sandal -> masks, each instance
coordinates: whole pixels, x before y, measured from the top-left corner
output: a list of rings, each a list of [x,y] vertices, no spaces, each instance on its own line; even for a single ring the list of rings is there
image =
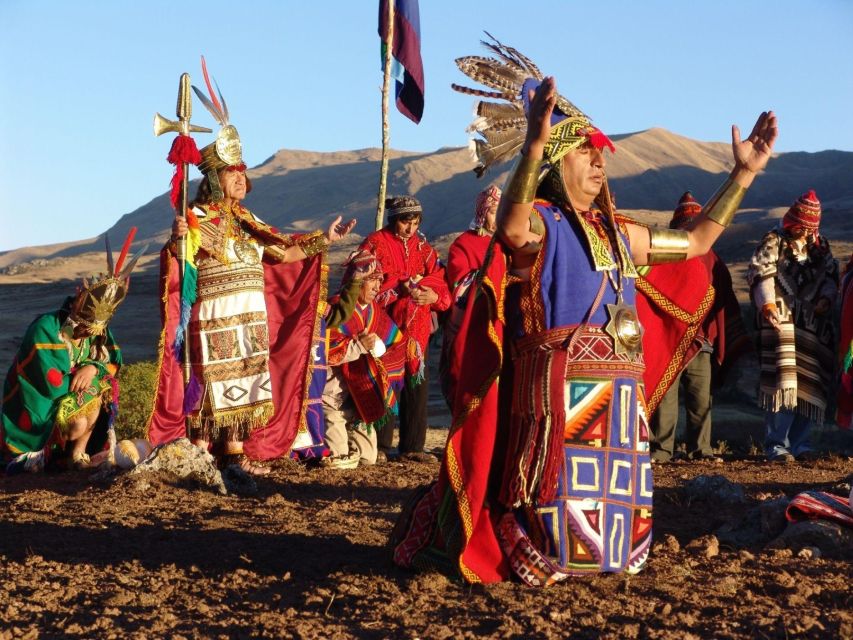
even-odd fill
[[[90,467],[91,459],[89,455],[84,452],[83,453],[73,454],[72,457],[71,464],[71,468],[78,471],[87,469]]]
[[[245,472],[254,476],[265,476],[270,474],[271,470],[269,467],[256,463],[250,459],[244,454],[240,454],[231,456],[233,464],[235,464],[241,468]]]

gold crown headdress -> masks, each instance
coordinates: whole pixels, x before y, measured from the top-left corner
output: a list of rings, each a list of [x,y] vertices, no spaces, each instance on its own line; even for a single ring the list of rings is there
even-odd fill
[[[89,279],[85,278],[73,301],[69,315],[72,321],[85,327],[89,335],[101,335],[105,333],[108,323],[127,294],[129,277],[137,262],[147,249],[147,244],[124,265],[124,262],[136,232],[136,227],[132,227],[128,234],[118,260],[114,263],[108,235],[105,236],[107,271]]]
[[[198,166],[200,171],[208,178],[213,198],[218,201],[224,196],[218,179],[217,171],[227,167],[237,167],[245,171],[245,166],[242,160],[242,145],[236,128],[229,123],[229,112],[225,101],[214,78],[217,90],[215,94],[208,74],[205,60],[202,55],[201,61],[203,76],[210,97],[205,96],[194,84],[192,88],[203,104],[221,127],[214,142],[200,149],[201,161]]]
[[[472,140],[479,165],[474,169],[479,177],[492,166],[513,158],[519,151],[524,143],[527,125],[526,112],[529,107],[528,90],[535,90],[545,77],[533,62],[517,50],[501,43],[486,31],[492,42],[480,41],[483,46],[498,57],[467,56],[456,59],[457,67],[471,79],[495,90],[489,91],[453,84],[452,88],[460,93],[501,100],[505,102],[478,101],[475,110],[475,119],[467,130],[482,136]],[[553,167],[567,153],[588,140],[598,148],[607,146],[613,150],[612,141],[591,123],[591,119],[563,96],[557,94],[556,107],[551,119],[552,132],[545,150],[545,161]]]

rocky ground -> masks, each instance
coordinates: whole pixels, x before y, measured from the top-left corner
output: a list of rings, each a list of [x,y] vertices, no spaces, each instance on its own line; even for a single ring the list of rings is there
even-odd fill
[[[436,463],[397,463],[340,471],[284,462],[257,483],[257,491],[220,495],[213,490],[173,482],[159,474],[129,474],[94,483],[87,473],[2,478],[0,486],[0,638],[165,638],[567,638],[853,638],[853,603],[849,583],[853,546],[848,529],[777,538],[786,524],[780,518],[785,500],[805,489],[843,490],[853,470],[853,437],[835,433],[832,455],[815,462],[781,466],[743,457],[720,464],[703,462],[655,465],[655,529],[653,551],[645,571],[636,576],[608,575],[579,578],[539,592],[515,583],[471,587],[436,574],[412,574],[391,566],[386,540],[404,499],[412,489],[433,479],[439,467]],[[437,447],[444,433],[431,429],[431,443]]]

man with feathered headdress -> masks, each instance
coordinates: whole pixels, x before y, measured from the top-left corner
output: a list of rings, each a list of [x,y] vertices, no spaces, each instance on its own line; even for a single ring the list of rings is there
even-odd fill
[[[130,273],[144,249],[123,265],[132,234],[115,265],[107,241],[107,272],[83,281],[75,296],[67,298],[60,309],[39,316],[28,327],[4,382],[2,413],[2,457],[8,460],[7,473],[41,470],[56,463],[63,464],[68,458],[73,466],[83,468],[89,465],[90,455],[100,451],[109,437],[113,440],[112,426],[118,407],[118,384],[115,377],[122,362],[121,351],[107,325],[126,295]]]
[[[192,441],[204,448],[214,446],[249,473],[266,474],[270,469],[255,462],[296,453],[306,458],[325,454],[321,397],[325,376],[325,332],[323,321],[327,269],[323,258],[328,245],[348,234],[356,221],[341,225],[340,215],[326,231],[289,236],[264,223],[240,203],[251,190],[237,130],[230,122],[224,99],[215,97],[203,62],[202,67],[210,97],[192,87],[221,127],[215,142],[201,149],[199,169],[205,174],[186,218],[176,216],[172,241],[161,254],[161,279],[164,327],[161,333],[157,396],[146,432],[154,445],[184,436],[187,420]],[[179,282],[175,242],[187,236],[187,266]],[[190,376],[184,385],[179,351],[189,348]]]
[[[837,262],[833,257],[827,240],[819,232],[821,206],[816,194],[811,190],[799,198],[787,211],[778,227],[765,234],[752,256],[747,273],[759,342],[760,374],[758,403],[765,411],[765,454],[770,461],[786,462],[813,457],[809,434],[812,422],[823,423],[835,361],[834,353],[835,341],[831,310],[838,291],[839,279]]]
[[[510,274],[499,250],[481,272],[456,341],[453,366],[458,370],[451,428],[438,481],[403,512],[394,533],[394,561],[403,567],[436,568],[461,575],[469,582],[494,582],[513,574],[530,585],[545,586],[582,572],[638,572],[646,561],[651,539],[652,481],[643,386],[642,331],[633,302],[638,265],[677,261],[706,253],[731,220],[747,187],[768,161],[777,132],[775,115],[762,113],[748,139],[741,141],[736,126],[732,132],[735,169],[690,231],[649,229],[615,213],[607,184],[605,151],[615,145],[576,107],[557,93],[555,83],[519,52],[496,42],[487,45],[498,58],[468,57],[456,61],[465,74],[495,90],[458,89],[503,101],[478,104],[478,174],[496,162],[521,154],[501,197],[497,231],[508,256]]]

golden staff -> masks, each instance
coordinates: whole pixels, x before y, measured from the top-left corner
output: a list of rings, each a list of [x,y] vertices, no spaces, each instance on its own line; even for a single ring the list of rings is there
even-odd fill
[[[175,132],[183,136],[189,136],[190,132],[212,133],[211,129],[191,124],[192,104],[190,89],[191,85],[189,73],[184,73],[180,76],[179,89],[176,110],[177,121],[170,120],[156,113],[154,119],[154,135],[158,136],[168,132]],[[182,160],[181,164],[182,174],[178,203],[175,208],[178,216],[185,217],[188,205],[188,162]],[[184,276],[186,257],[186,243],[187,239],[185,234],[180,240],[177,247],[177,257],[179,262],[181,281]],[[185,342],[183,369],[184,383],[188,384],[190,371],[189,349]]]

